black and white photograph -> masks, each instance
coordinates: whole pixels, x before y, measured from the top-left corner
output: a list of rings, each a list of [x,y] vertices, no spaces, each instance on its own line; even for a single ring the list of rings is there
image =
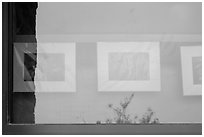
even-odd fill
[[[202,35],[202,1],[168,2],[118,1],[58,1],[12,2],[4,1],[2,5],[2,135],[202,135]]]

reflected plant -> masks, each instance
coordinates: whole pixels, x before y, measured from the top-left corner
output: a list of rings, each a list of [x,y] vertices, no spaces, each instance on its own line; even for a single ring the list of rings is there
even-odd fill
[[[154,111],[150,108],[148,108],[147,111],[140,120],[139,120],[141,124],[154,124],[159,123],[159,119],[157,118],[153,118],[153,117],[155,113],[156,112],[152,112]]]
[[[139,121],[139,124],[155,124],[159,123],[159,119],[157,118],[153,118],[155,114],[151,108],[148,108],[146,113],[145,113],[141,119],[137,120],[139,116],[135,115],[132,120],[129,114],[126,113],[126,110],[129,105],[131,102],[134,96],[134,94],[130,94],[132,95],[130,97],[126,97],[122,102],[121,100],[119,107],[114,107],[113,104],[108,104],[108,108],[110,108],[115,113],[115,117],[112,119],[109,118],[105,120],[106,124],[110,124],[114,123],[119,124],[138,124],[138,122],[136,121]]]
[[[123,123],[121,124],[126,123],[132,123],[132,119],[131,121],[130,116],[129,114],[126,114],[126,110],[131,101],[134,96],[134,94],[132,94],[128,99],[127,97],[124,99],[125,100],[120,102],[120,106],[119,107],[115,107],[111,104],[108,105],[109,108],[113,110],[116,115],[116,117],[114,119],[115,122],[120,124]],[[110,119],[107,119],[106,122],[111,123],[114,121]]]
[[[112,119],[108,119],[110,118],[106,119],[105,123],[108,124],[112,124],[113,123]]]

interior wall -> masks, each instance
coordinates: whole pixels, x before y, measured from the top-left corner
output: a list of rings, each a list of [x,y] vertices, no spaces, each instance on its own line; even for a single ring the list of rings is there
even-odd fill
[[[127,112],[133,115],[136,114],[140,117],[145,113],[147,108],[151,107],[161,122],[177,122],[181,123],[192,122],[202,122],[202,96],[183,96],[182,81],[180,54],[180,46],[193,46],[202,45],[201,40],[192,41],[188,39],[179,41],[175,41],[174,37],[178,35],[201,35],[201,3],[85,3],[39,3],[39,7],[37,13],[37,35],[38,42],[46,42],[53,41],[53,39],[44,39],[43,35],[53,35],[59,38],[58,42],[62,42],[71,41],[68,39],[60,39],[60,35],[64,35],[75,36],[76,48],[76,84],[77,82],[76,92],[70,93],[35,93],[36,97],[36,102],[35,115],[36,123],[95,123],[99,120],[104,122],[107,118],[111,118],[115,115],[108,107],[109,102],[118,107],[121,100],[131,95],[132,92],[98,92],[97,87],[97,59],[96,40],[93,36],[93,42],[90,35],[101,35],[97,40],[106,40],[105,34],[128,34],[125,41],[138,41],[138,38],[134,38],[135,34],[139,35],[144,34],[152,35],[141,40],[146,41],[151,41],[155,40],[160,41],[161,84],[161,92],[136,92],[132,101],[128,108]],[[113,38],[115,42],[121,42],[120,37],[109,36],[108,41]],[[162,42],[163,37],[167,35],[173,36]],[[89,35],[89,42],[83,42],[87,35]],[[161,36],[159,39],[151,38],[157,34]]]
[[[161,3],[153,2],[155,3],[119,3],[59,3],[53,2],[55,3],[39,3],[39,7],[37,13],[38,17],[37,26],[37,31],[38,35],[47,34],[114,34],[118,34],[122,33],[127,34],[197,34],[201,34],[202,18],[202,4],[198,2],[192,3],[167,2]]]

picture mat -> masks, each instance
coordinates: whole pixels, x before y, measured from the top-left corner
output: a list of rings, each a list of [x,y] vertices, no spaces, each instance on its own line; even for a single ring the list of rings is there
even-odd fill
[[[37,56],[37,63],[38,61],[35,71],[35,77],[34,82],[32,81],[24,81],[24,73],[23,75],[24,69],[24,55],[27,51],[27,48],[29,48],[29,52],[36,52],[32,47],[32,43],[14,43],[14,48],[16,52],[18,55],[18,60],[20,60],[21,64],[21,70],[19,70],[18,65],[14,65],[14,71],[15,73],[19,73],[22,75],[18,76],[18,80],[17,82],[14,78],[14,92],[75,92],[76,90],[76,80],[75,75],[76,77],[75,62],[75,43],[37,43],[37,54],[51,54],[49,55],[56,54],[62,54],[64,57],[65,74],[64,78],[66,79],[63,81],[54,80],[50,81],[40,81],[37,77],[38,74],[40,74],[38,68],[42,66],[42,64],[40,60],[42,60],[40,56]],[[25,87],[32,87],[30,88],[26,88],[25,90]]]
[[[186,95],[202,95],[202,85],[196,84],[194,84],[193,75],[193,67],[192,58],[195,57],[202,57],[202,47],[200,46],[192,46],[184,47],[184,46],[180,48],[181,50],[181,57],[182,73],[183,90],[183,94]]]
[[[157,42],[118,42],[120,43],[111,42],[107,43],[103,42],[98,42],[97,45],[98,73],[98,91],[115,91],[113,92],[122,91],[128,91],[126,92],[132,91],[151,91],[149,92],[156,91],[160,91],[160,56],[159,43]],[[149,64],[150,75],[150,79],[146,81],[142,80],[132,81],[125,80],[127,81],[120,81],[110,80],[109,77],[108,54],[112,52],[117,53],[122,53],[120,52],[127,53],[132,52],[136,53],[141,52],[147,53],[149,54],[149,58],[150,66]]]
[[[34,56],[38,57],[37,65],[39,66],[39,71],[41,73],[36,73],[35,76],[35,81],[64,81],[65,79],[65,57],[63,53],[37,53],[39,54],[33,53],[24,53],[24,65],[25,63],[24,71],[24,81],[34,81],[34,79],[31,79],[33,74],[30,71],[32,64],[31,65],[28,63],[31,63],[37,60]],[[27,66],[28,65],[30,66]]]

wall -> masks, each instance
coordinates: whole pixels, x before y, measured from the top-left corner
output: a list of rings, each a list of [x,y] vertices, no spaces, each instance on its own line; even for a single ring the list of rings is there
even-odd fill
[[[201,34],[201,29],[202,21],[201,3],[39,3],[37,29],[38,34],[110,34],[114,33],[118,34],[122,33],[127,34],[197,34],[197,33]]]
[[[110,103],[117,106],[124,98],[131,95],[131,92],[97,92],[97,58],[96,41],[113,41],[117,42],[124,41],[160,41],[161,77],[161,92],[135,92],[135,96],[127,110],[130,114],[137,114],[140,116],[145,113],[146,109],[150,107],[155,111],[157,116],[161,122],[201,122],[202,116],[202,96],[183,96],[180,55],[180,46],[190,46],[201,45],[201,3],[85,3],[39,3],[39,7],[37,13],[37,42],[76,42],[76,75],[77,91],[74,93],[35,93],[36,97],[36,104],[35,113],[36,123],[94,123],[98,120],[104,121],[108,118],[113,117],[113,112],[106,106]]]

